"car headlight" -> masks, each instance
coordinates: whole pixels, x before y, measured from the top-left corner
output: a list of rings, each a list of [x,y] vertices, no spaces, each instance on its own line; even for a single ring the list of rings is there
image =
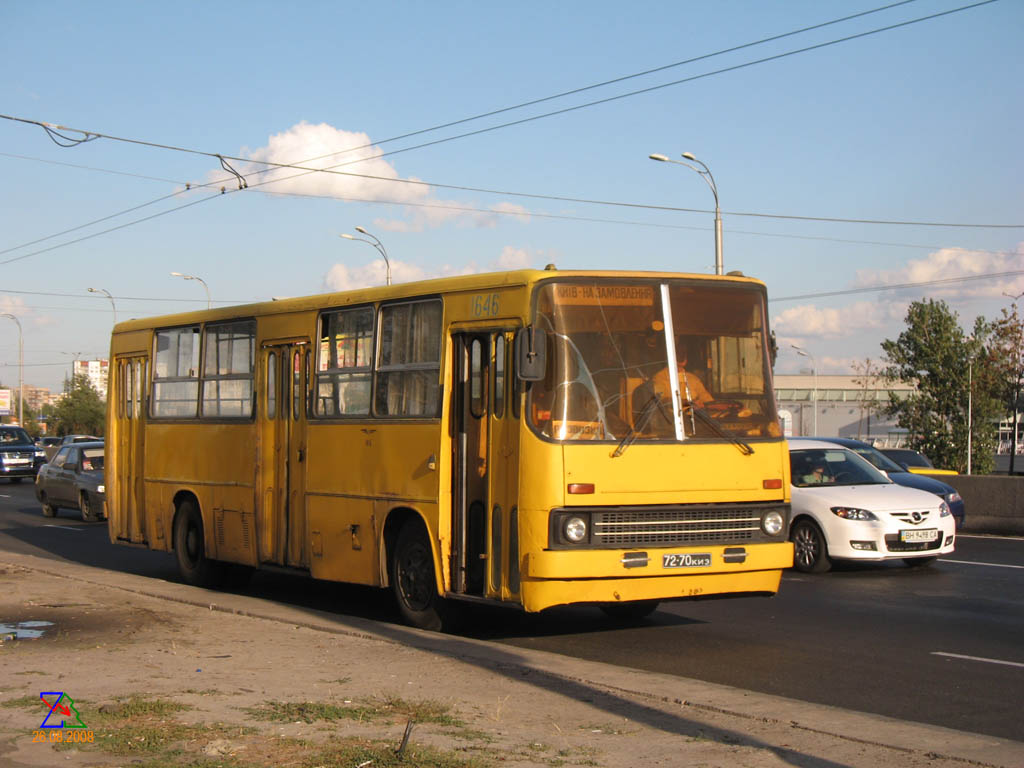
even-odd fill
[[[775,536],[782,532],[785,522],[783,515],[777,511],[768,511],[762,518],[762,528],[764,532],[770,536]]]
[[[97,486],[96,492],[99,494],[104,494],[105,492],[105,486],[101,484]]]
[[[945,501],[941,501],[939,506],[940,512],[940,517],[946,517],[951,515],[951,511],[949,507]]]
[[[831,510],[834,514],[843,519],[861,521],[877,521],[878,519],[872,512],[864,509],[845,507],[832,507]]]
[[[961,495],[958,492],[954,491],[945,496],[945,501],[950,504],[962,501]]]
[[[35,458],[45,458],[45,451],[41,449],[35,449],[34,454]]]
[[[578,543],[586,539],[587,531],[587,526],[586,522],[583,518],[576,516],[566,518],[563,527],[563,534],[566,540],[574,543]]]

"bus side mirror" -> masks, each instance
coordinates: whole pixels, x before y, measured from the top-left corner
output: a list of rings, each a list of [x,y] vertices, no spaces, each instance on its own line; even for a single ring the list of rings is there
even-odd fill
[[[541,380],[545,377],[546,369],[546,333],[531,326],[518,330],[515,340],[515,349],[516,371],[519,378],[525,381],[536,381]]]

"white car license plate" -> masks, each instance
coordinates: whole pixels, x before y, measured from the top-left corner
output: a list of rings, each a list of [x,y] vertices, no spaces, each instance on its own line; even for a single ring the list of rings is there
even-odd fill
[[[18,458],[7,458],[4,463],[8,465],[25,465],[29,463],[30,459]]]
[[[899,533],[901,542],[909,543],[910,542],[928,542],[935,541],[939,536],[939,531],[936,529],[925,529],[923,530],[901,530]]]
[[[707,567],[711,566],[712,558],[710,553],[687,553],[683,554],[667,554],[663,555],[663,568],[690,568]]]

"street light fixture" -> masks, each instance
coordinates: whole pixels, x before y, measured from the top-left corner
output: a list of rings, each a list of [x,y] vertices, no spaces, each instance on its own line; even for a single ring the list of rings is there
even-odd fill
[[[390,286],[392,282],[391,277],[391,269],[389,259],[381,241],[361,226],[356,226],[355,230],[371,239],[360,238],[346,233],[339,236],[345,239],[363,242],[367,243],[376,248],[383,258],[386,266],[386,285]]]
[[[11,319],[17,324],[19,333],[19,345],[18,349],[19,361],[19,392],[18,415],[19,426],[24,427],[23,412],[23,392],[24,388],[23,373],[24,364],[23,361],[23,338],[22,327],[19,320],[15,315],[8,313],[0,313],[0,317],[5,317]]]
[[[814,380],[813,399],[813,418],[814,436],[818,435],[817,405],[818,391],[816,364],[814,356],[799,346],[790,344],[790,346],[796,351],[798,355],[810,358]]]
[[[209,289],[206,283],[202,278],[192,275],[185,274],[178,272],[171,272],[170,275],[180,277],[186,280],[196,280],[202,284],[206,292],[207,297],[208,309],[211,309],[211,302]]]
[[[107,290],[100,288],[93,288],[91,287],[86,290],[91,293],[100,293],[106,296],[109,300],[112,306],[114,322],[115,326],[117,323],[117,319],[116,306],[113,297]]]
[[[650,154],[649,158],[656,161],[671,163],[687,167],[696,172],[705,180],[713,194],[715,202],[715,274],[723,275],[722,237],[722,224],[717,187],[710,170],[705,163],[698,159],[691,152],[685,152],[680,156],[692,162],[688,163],[672,159],[662,154]],[[699,164],[699,168],[690,163]]]

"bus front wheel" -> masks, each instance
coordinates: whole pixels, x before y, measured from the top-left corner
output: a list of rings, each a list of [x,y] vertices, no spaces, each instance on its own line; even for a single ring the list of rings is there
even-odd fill
[[[416,627],[439,632],[442,628],[442,598],[438,595],[432,553],[424,528],[420,523],[408,522],[400,528],[389,562],[391,587],[401,614],[406,622]]]
[[[180,503],[174,526],[174,543],[179,572],[183,580],[190,585],[204,587],[215,587],[222,583],[225,572],[224,564],[208,558],[205,552],[204,534],[201,514],[192,500],[185,500]]]

